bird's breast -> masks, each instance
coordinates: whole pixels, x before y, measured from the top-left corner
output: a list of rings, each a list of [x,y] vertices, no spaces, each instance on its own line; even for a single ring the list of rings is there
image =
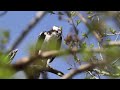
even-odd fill
[[[54,50],[56,47],[57,39],[58,37],[57,36],[53,36],[47,35],[45,38],[45,39],[42,45],[41,50],[44,51]]]

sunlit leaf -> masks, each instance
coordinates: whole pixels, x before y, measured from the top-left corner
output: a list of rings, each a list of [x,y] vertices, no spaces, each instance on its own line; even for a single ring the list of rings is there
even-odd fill
[[[5,38],[1,40],[1,43],[5,44],[8,43],[8,39]]]
[[[91,43],[90,48],[93,48],[94,46],[94,44],[92,44]]]
[[[77,20],[76,23],[77,21],[77,27],[81,22],[81,20]]]
[[[15,72],[12,68],[7,66],[1,65],[0,66],[0,79],[10,79]]]
[[[82,36],[86,38],[88,38],[88,35],[85,33],[83,33]]]
[[[89,52],[91,51],[84,50],[82,54],[83,59],[84,61],[88,61],[93,57],[93,53]]]
[[[3,33],[6,38],[9,38],[10,34],[8,31],[4,31]]]
[[[94,12],[92,11],[88,11],[87,14],[92,14]]]
[[[71,11],[70,13],[70,17],[76,16],[76,12],[75,11]]]
[[[109,38],[105,40],[108,42],[112,40]]]
[[[86,48],[87,46],[86,42],[84,42],[81,44],[82,48]]]
[[[110,28],[110,32],[113,34],[117,33],[115,32],[117,31],[112,28]]]
[[[88,15],[88,19],[92,19],[93,17],[94,16]]]

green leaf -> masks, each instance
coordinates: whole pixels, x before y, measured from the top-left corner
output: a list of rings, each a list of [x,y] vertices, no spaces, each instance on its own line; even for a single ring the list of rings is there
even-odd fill
[[[86,42],[84,42],[81,44],[82,48],[86,48],[87,46]]]
[[[12,68],[4,65],[0,65],[0,79],[8,79],[12,78],[12,76],[15,72]]]
[[[90,48],[93,48],[94,46],[94,44],[92,44],[91,43]]]
[[[115,32],[117,31],[112,28],[110,28],[110,32],[113,34],[117,33]]]
[[[88,19],[92,19],[93,16],[89,15],[88,14]]]
[[[109,38],[105,40],[108,42],[112,40]]]
[[[7,44],[8,43],[8,39],[5,38],[1,40],[2,45],[3,44]]]
[[[4,37],[9,38],[10,34],[9,35],[9,31],[4,31],[3,33]]]
[[[86,61],[90,60],[93,56],[93,53],[89,52],[91,51],[85,50],[84,50],[82,54],[83,60]]]
[[[10,36],[9,31],[5,30],[1,30],[0,33],[0,42],[3,46],[8,43],[9,39]]]
[[[77,20],[76,23],[77,21],[77,27],[81,22],[81,20]]]
[[[92,11],[88,11],[87,14],[92,14],[93,12]]]
[[[74,59],[76,62],[80,62],[80,59],[76,56],[78,55],[74,55]]]
[[[76,12],[75,11],[71,11],[70,13],[70,17],[76,16]]]
[[[86,33],[83,33],[82,36],[86,38],[88,38],[88,37]]]

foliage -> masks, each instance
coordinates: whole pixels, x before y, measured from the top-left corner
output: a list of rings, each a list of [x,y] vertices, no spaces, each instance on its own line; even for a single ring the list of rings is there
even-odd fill
[[[120,13],[116,11],[105,11],[107,12],[99,11],[86,11],[82,12],[76,11],[48,11],[48,14],[53,15],[58,15],[59,20],[67,21],[67,22],[71,27],[69,33],[68,32],[67,36],[63,37],[64,46],[65,46],[67,50],[70,49],[70,50],[64,54],[71,52],[69,53],[74,57],[73,60],[75,62],[71,63],[77,67],[78,67],[85,63],[91,63],[101,61],[106,61],[108,62],[104,65],[97,66],[97,67],[88,71],[84,72],[86,74],[85,78],[88,79],[103,78],[98,76],[100,75],[103,76],[107,76],[110,78],[120,78],[120,62],[119,58],[120,48],[120,44],[118,43],[118,45],[110,45],[108,44],[112,41],[116,41],[113,44],[119,42],[118,39],[119,39],[119,30],[116,29],[111,26],[111,27],[107,24],[107,20],[111,20],[112,19],[116,26],[119,26],[120,24],[120,16],[119,18]],[[8,44],[10,40],[10,36],[11,32],[8,31],[10,30],[6,30],[2,29],[4,30],[0,30],[0,78],[11,78],[11,77],[16,71],[16,70],[12,68],[11,64],[7,64],[10,60],[9,54],[6,49],[6,47]],[[30,57],[35,56],[35,45],[32,44],[27,46],[31,49],[29,49],[29,53]],[[51,41],[50,45],[45,46],[45,47],[49,47],[49,51],[55,49],[55,41]],[[86,26],[88,30],[81,30],[81,21]],[[73,49],[76,48],[80,51],[79,52],[75,52],[69,51]],[[31,68],[29,68],[27,67],[30,73]],[[71,67],[67,70],[71,70],[72,69]],[[61,26],[60,29],[65,28]],[[33,71],[35,70],[33,69],[32,69]],[[58,56],[60,55],[59,53]]]

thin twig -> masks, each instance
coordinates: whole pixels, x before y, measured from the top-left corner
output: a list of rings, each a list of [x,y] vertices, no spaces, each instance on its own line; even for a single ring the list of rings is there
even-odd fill
[[[72,70],[68,73],[64,75],[61,79],[69,79],[73,77],[75,75],[83,72],[89,70],[91,70],[97,66],[101,65],[102,63],[102,65],[106,63],[105,61],[101,61],[101,62],[90,63],[79,66],[77,69],[73,70]]]
[[[112,65],[114,65],[120,58],[119,56],[119,58],[112,62]]]
[[[100,79],[94,75],[89,71],[87,71],[93,78],[98,79]]]
[[[93,69],[93,71],[99,73],[100,75],[109,76],[116,77],[120,77],[120,74],[118,73],[116,74],[105,71],[104,71],[97,69]]]
[[[24,41],[24,39],[31,30],[36,26],[39,21],[41,21],[41,20],[46,14],[46,12],[44,11],[38,11],[36,14],[36,15],[30,22],[25,29],[21,30],[23,31],[16,40],[13,44],[8,52],[9,52],[16,48],[22,41],[23,39]]]
[[[54,73],[55,74],[61,77],[65,74],[64,73],[51,67],[49,67],[48,72]]]
[[[105,33],[103,34],[109,36],[119,35],[120,33],[120,32],[118,33],[113,34]]]
[[[83,23],[84,22],[86,24],[88,24],[88,21],[81,15],[83,14],[80,14],[77,10],[76,13]]]
[[[84,18],[82,14],[77,11],[76,12],[77,15],[84,24],[85,22],[85,24],[89,29],[89,31],[91,31],[95,37],[100,43],[101,39],[98,34],[95,30],[94,31],[92,27],[91,29],[91,25],[88,23],[87,19]]]
[[[102,45],[109,46],[119,46],[120,45],[120,41],[112,41],[108,42]]]
[[[117,41],[118,38],[118,39],[120,34],[117,35],[115,41]],[[120,33],[120,32],[119,32]]]
[[[74,31],[77,36],[79,32],[76,27],[72,18],[72,17],[69,16],[70,10],[68,13],[66,10],[67,15],[70,19],[72,22],[72,23],[74,30]]]

